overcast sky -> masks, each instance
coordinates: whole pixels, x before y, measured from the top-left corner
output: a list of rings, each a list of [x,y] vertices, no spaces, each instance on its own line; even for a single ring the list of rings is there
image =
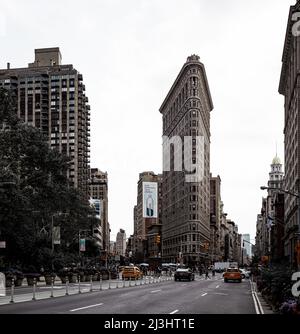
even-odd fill
[[[267,183],[270,164],[276,153],[276,142],[278,147],[278,154],[283,161],[283,99],[278,93],[282,54],[289,7],[297,2],[293,0],[138,0],[89,0],[85,1],[53,0],[48,2],[33,0],[0,0],[0,68],[5,68],[8,61],[12,67],[23,67],[34,60],[34,48],[60,47],[64,64],[72,64],[83,74],[91,109],[91,165],[109,173],[109,220],[112,230],[111,239],[115,240],[118,229],[125,228],[127,236],[133,233],[133,208],[136,203],[138,175],[143,171],[162,172],[161,152],[162,119],[158,109],[189,54],[198,54],[205,66],[215,109],[211,112],[211,171],[222,178],[222,197],[228,217],[238,224],[240,233],[250,233],[253,239],[255,235],[256,218],[261,206],[262,192],[259,187]]]

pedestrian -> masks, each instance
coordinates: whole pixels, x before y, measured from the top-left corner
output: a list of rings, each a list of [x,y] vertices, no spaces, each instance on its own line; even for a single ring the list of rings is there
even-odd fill
[[[205,279],[211,278],[209,276],[209,272],[207,266],[205,269]]]

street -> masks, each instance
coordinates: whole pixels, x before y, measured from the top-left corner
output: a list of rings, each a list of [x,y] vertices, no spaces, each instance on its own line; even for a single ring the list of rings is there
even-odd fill
[[[243,280],[242,283],[224,283],[221,275],[219,273],[211,279],[206,280],[198,275],[196,275],[195,281],[190,282],[184,281],[176,282],[173,280],[166,280],[152,284],[146,284],[128,287],[129,281],[124,289],[121,281],[118,290],[114,282],[114,287],[108,289],[108,282],[102,291],[99,290],[99,282],[95,287],[94,291],[80,294],[71,294],[68,296],[63,296],[26,302],[21,302],[10,304],[0,306],[0,313],[5,314],[122,314],[257,314],[259,309],[255,304],[252,294],[250,280]],[[88,287],[84,287],[85,291],[88,291]]]

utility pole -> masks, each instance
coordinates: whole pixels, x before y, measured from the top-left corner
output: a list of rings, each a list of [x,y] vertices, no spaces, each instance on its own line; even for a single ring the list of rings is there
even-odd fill
[[[243,262],[244,257],[243,252],[244,248],[244,244],[243,242],[242,249],[242,255],[241,264],[243,268],[244,264],[244,260]]]

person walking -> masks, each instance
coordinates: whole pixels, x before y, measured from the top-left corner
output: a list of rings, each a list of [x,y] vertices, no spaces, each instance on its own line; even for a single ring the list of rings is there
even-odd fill
[[[210,279],[209,275],[209,271],[207,267],[205,269],[205,279]]]

